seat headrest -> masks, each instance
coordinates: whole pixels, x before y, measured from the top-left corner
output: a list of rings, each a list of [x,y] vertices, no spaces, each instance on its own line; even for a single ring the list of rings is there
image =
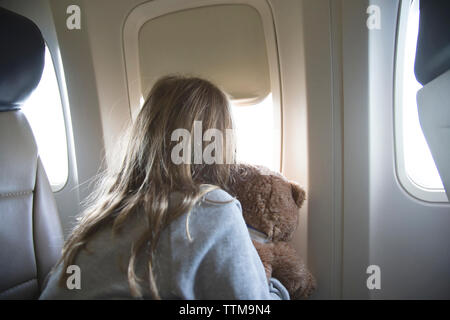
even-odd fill
[[[30,20],[22,16],[0,7],[0,111],[17,110],[39,83],[45,63],[45,44],[41,33],[37,26]]]
[[[419,28],[415,64],[415,74],[418,81],[423,85],[427,84],[450,69],[450,34],[448,31],[450,27],[450,2],[447,0],[434,0],[432,1],[420,1],[420,9]]]

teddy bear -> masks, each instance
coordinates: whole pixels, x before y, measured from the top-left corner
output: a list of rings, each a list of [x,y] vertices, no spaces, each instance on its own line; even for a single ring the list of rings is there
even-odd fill
[[[238,164],[231,167],[230,184],[230,193],[240,201],[244,219],[247,225],[254,245],[264,266],[267,278],[275,277],[286,287],[292,299],[300,299],[307,298],[314,291],[316,283],[314,278],[289,241],[292,237],[298,223],[298,211],[305,200],[305,191],[296,183],[287,179],[282,175],[262,166],[256,166],[245,164]]]

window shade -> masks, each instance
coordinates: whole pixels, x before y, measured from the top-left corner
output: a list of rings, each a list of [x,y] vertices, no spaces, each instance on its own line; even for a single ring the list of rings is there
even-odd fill
[[[167,74],[185,74],[203,77],[212,81],[224,90],[235,101],[253,102],[262,101],[271,91],[269,69],[263,25],[258,12],[250,6],[244,5],[216,5],[175,12],[150,20],[143,25],[139,32],[139,52],[140,72],[143,94],[144,98],[158,78]]]

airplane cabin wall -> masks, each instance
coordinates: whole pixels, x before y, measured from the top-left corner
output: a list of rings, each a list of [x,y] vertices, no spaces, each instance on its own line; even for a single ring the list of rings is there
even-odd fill
[[[341,41],[340,8],[336,1],[322,0],[310,1],[304,0],[302,4],[303,44],[304,49],[306,90],[303,94],[307,100],[308,172],[308,195],[309,200],[308,217],[308,260],[309,266],[317,279],[317,289],[312,298],[317,299],[337,299],[341,297],[342,249],[341,232],[342,216],[342,134],[341,63],[342,59],[340,45]]]
[[[377,264],[381,268],[384,286],[379,290],[371,290],[371,299],[395,299],[399,298],[416,299],[450,299],[450,203],[427,202],[416,198],[407,192],[398,179],[395,165],[396,159],[394,138],[394,112],[396,39],[400,6],[401,2],[397,1],[378,0],[370,2],[379,5],[383,13],[381,33],[369,32],[369,121],[370,197],[370,264]]]
[[[326,0],[306,1],[302,2],[302,11],[308,126],[308,263],[318,281],[318,288],[312,298],[377,299],[427,299],[431,298],[444,299],[450,297],[450,232],[450,205],[446,203],[432,203],[417,199],[406,191],[397,177],[394,129],[395,62],[399,1],[381,0],[374,1],[344,0],[334,1]],[[381,29],[369,30],[366,25],[368,5],[378,5],[381,13]],[[381,273],[381,289],[370,290],[367,286],[367,268],[371,265],[379,266]]]
[[[397,177],[396,166],[394,119],[395,69],[396,41],[400,1],[382,0],[363,1],[357,0],[341,1],[342,18],[343,122],[343,261],[342,298],[400,299],[448,299],[450,295],[450,207],[449,203],[432,203],[417,199],[406,191]],[[378,5],[381,15],[381,28],[370,30],[366,27],[368,5]],[[381,273],[381,288],[369,290],[365,282],[370,275],[365,272],[369,265],[379,266]]]

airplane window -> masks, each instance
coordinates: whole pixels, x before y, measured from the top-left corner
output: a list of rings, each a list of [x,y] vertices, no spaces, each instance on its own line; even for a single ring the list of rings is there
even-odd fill
[[[22,110],[29,122],[34,134],[38,148],[40,157],[50,182],[53,192],[57,191],[63,188],[68,178],[68,154],[64,118],[59,88],[53,63],[50,52],[46,46],[45,57],[45,64],[42,76],[38,86],[22,107]]]
[[[246,163],[263,165],[275,170],[280,171],[281,149],[281,121],[280,88],[277,79],[278,67],[273,25],[270,15],[261,14],[270,12],[270,7],[262,2],[254,5],[238,4],[190,6],[179,0],[179,6],[168,7],[153,1],[137,6],[128,17],[124,29],[124,50],[127,69],[129,97],[132,116],[134,119],[147,94],[157,79],[166,74],[181,74],[194,75],[210,80],[221,88],[227,95],[231,102],[236,130],[237,154],[237,161]]]
[[[444,192],[443,185],[437,169],[420,125],[417,106],[416,95],[422,86],[416,79],[414,72],[414,64],[419,25],[419,1],[415,0],[411,5],[407,13],[405,20],[405,28],[399,39],[403,38],[402,47],[399,51],[401,56],[397,58],[398,63],[397,70],[399,74],[397,80],[399,85],[398,90],[400,96],[397,101],[396,112],[397,110],[396,127],[398,138],[397,140],[400,154],[400,170],[404,170],[408,179],[411,181],[414,186],[421,190],[419,193],[424,200],[436,200],[439,198],[426,196],[423,192]]]
[[[256,104],[243,106],[232,104],[232,110],[236,129],[237,161],[253,164],[266,166],[274,170],[279,170],[276,166],[274,150],[274,111],[272,100],[272,94],[269,94],[264,100]]]

